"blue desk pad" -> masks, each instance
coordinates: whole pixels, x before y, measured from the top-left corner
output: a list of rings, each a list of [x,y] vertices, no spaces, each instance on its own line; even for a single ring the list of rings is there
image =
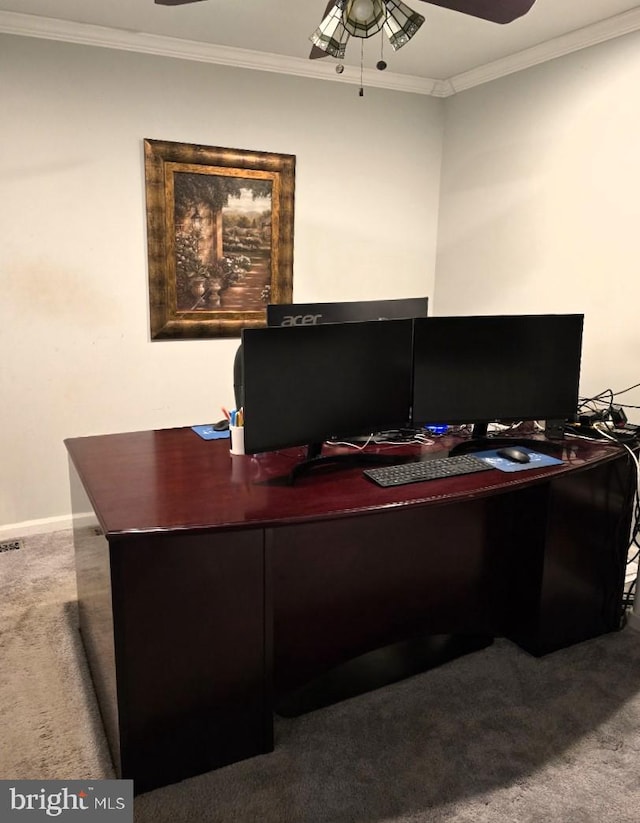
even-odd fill
[[[224,439],[230,437],[229,430],[217,431],[213,429],[212,424],[204,425],[191,426],[192,430],[202,438],[206,440]]]
[[[562,460],[552,457],[548,455],[536,452],[524,447],[518,446],[519,449],[528,453],[530,457],[530,462],[524,464],[511,461],[505,458],[498,456],[497,450],[489,450],[473,452],[474,456],[482,459],[491,464],[493,468],[506,472],[517,472],[540,468],[548,466],[562,464]]]

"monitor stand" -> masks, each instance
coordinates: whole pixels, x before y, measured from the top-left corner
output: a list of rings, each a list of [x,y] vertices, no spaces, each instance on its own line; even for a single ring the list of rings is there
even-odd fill
[[[315,470],[347,468],[361,466],[384,465],[391,465],[406,462],[416,461],[414,455],[383,454],[372,452],[359,451],[352,453],[322,454],[322,443],[311,443],[307,448],[307,457],[295,465],[288,476],[288,485],[293,485],[299,477]]]

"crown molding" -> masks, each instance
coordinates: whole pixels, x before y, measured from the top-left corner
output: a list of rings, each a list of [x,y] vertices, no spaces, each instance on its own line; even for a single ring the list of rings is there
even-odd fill
[[[439,86],[440,95],[445,97],[540,64],[639,30],[640,26],[640,8],[636,8],[592,25],[553,39],[534,47],[529,48],[508,57],[491,62],[485,65],[449,78]]]
[[[46,39],[173,58],[359,85],[361,81],[360,70],[346,65],[342,74],[336,74],[334,63],[326,64],[321,60],[310,60],[217,45],[188,40],[12,12],[0,11],[0,32],[9,34]],[[362,84],[369,88],[379,88],[444,98],[473,87],[640,29],[640,7],[531,48],[443,80],[433,79],[367,69],[362,72]]]
[[[360,70],[352,67],[345,66],[344,72],[338,76],[335,71],[335,63],[291,57],[217,45],[182,39],[68,21],[26,14],[0,11],[0,32],[10,34],[134,52],[235,67],[360,85]],[[382,88],[431,96],[439,81],[424,78],[365,69],[362,78],[364,86]]]

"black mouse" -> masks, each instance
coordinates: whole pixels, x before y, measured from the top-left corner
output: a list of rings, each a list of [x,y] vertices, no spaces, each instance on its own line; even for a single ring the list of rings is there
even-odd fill
[[[512,462],[520,463],[522,464],[530,462],[530,455],[522,449],[515,446],[509,446],[498,450],[497,451],[497,455],[506,459]]]
[[[226,418],[213,424],[212,425],[212,429],[215,431],[223,431],[228,430],[229,426],[229,422]]]

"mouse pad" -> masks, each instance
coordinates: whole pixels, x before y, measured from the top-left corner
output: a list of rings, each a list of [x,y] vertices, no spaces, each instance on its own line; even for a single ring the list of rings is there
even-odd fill
[[[553,465],[561,464],[563,461],[545,454],[536,452],[524,447],[518,446],[519,449],[528,453],[530,457],[530,462],[524,464],[511,461],[497,455],[497,450],[489,450],[474,452],[474,456],[478,457],[491,464],[492,467],[505,472],[517,472],[540,468]]]
[[[212,424],[207,425],[203,425],[191,426],[192,430],[202,438],[206,440],[222,439],[231,437],[230,436],[229,430],[217,431],[213,429]]]

